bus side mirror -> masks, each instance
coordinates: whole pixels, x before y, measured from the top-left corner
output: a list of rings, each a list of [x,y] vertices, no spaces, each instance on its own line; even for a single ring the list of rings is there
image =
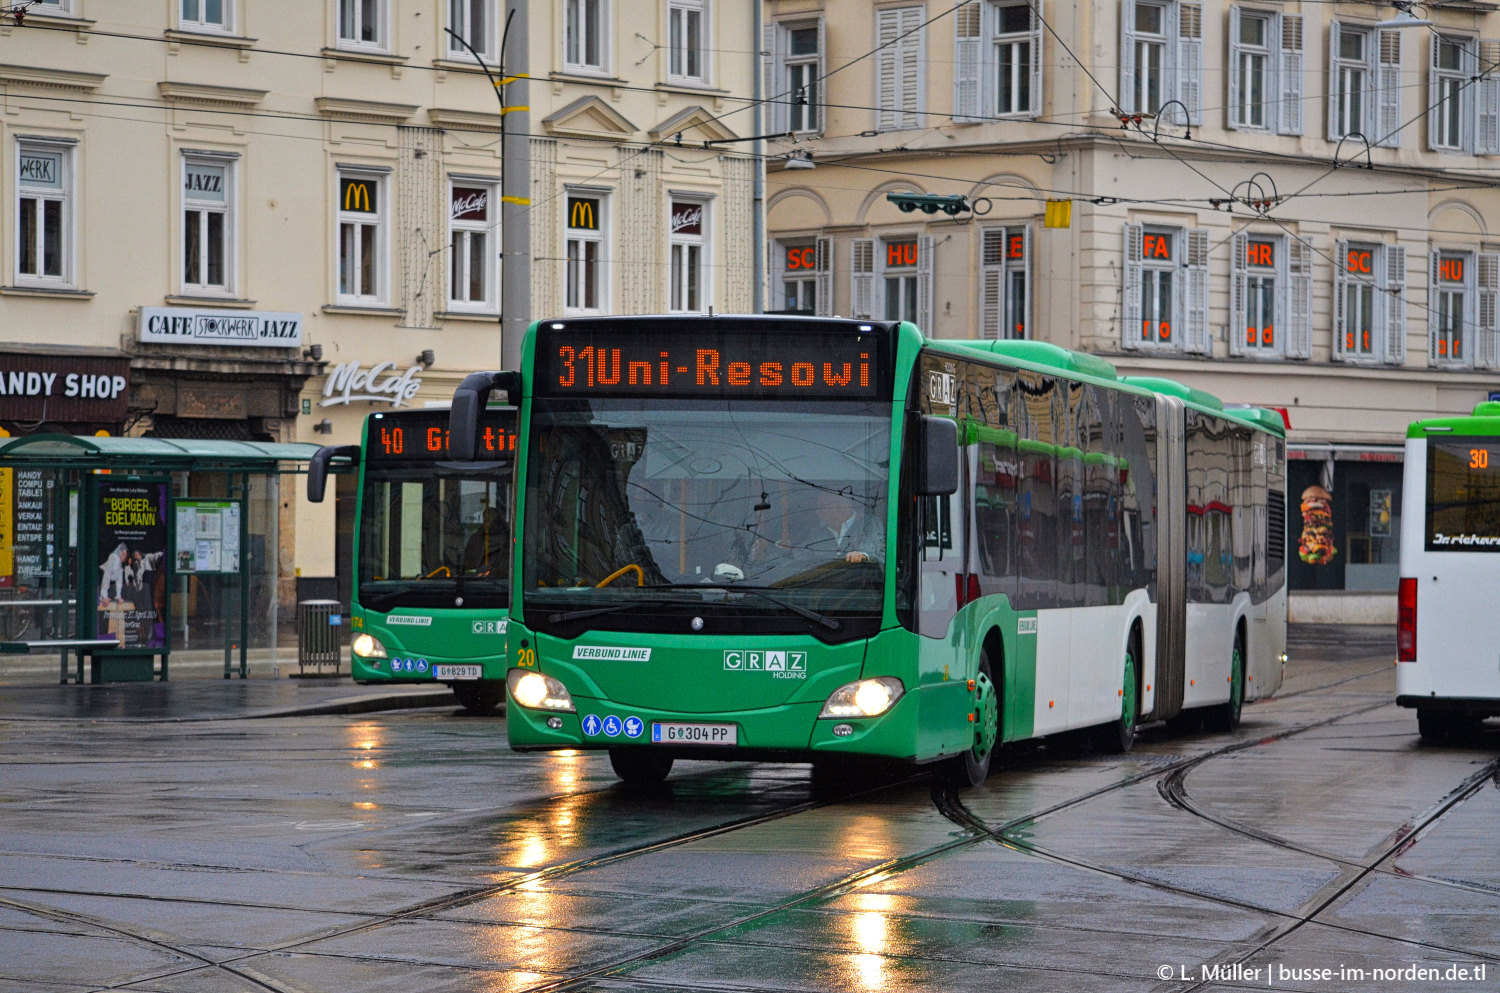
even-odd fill
[[[478,448],[478,428],[480,415],[487,408],[492,390],[503,390],[506,405],[518,406],[521,382],[520,373],[501,371],[496,372],[479,372],[468,375],[455,390],[450,411],[449,426],[449,454],[454,461],[474,461]]]
[[[360,457],[360,445],[341,445],[339,446],[323,446],[313,456],[309,464],[307,482],[307,499],[313,503],[321,503],[324,497],[329,466],[332,459],[341,457],[349,459],[351,465],[357,465]]]
[[[946,496],[956,492],[959,484],[958,439],[956,422],[950,419],[922,414],[918,419],[917,436],[918,441],[916,491],[917,496]]]

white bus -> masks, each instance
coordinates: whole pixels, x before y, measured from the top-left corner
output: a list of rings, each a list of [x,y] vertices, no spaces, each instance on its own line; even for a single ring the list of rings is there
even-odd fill
[[[1397,704],[1416,709],[1421,737],[1429,741],[1457,739],[1473,732],[1484,718],[1500,714],[1500,632],[1493,617],[1500,602],[1500,402],[1482,402],[1471,416],[1424,420],[1409,426],[1406,443],[1398,605]]]

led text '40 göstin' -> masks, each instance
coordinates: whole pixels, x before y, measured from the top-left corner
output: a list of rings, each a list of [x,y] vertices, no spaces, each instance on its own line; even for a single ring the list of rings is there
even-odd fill
[[[822,388],[848,388],[867,389],[871,386],[870,352],[861,352],[857,361],[832,362],[763,360],[758,362],[726,360],[719,348],[695,348],[689,361],[662,350],[650,360],[625,358],[620,348],[558,346],[557,350],[558,371],[557,386],[564,389],[622,385],[667,387],[681,384],[685,380],[697,387]]]

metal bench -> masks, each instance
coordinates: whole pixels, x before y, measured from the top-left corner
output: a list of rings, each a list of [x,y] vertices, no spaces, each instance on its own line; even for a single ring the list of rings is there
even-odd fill
[[[93,650],[119,648],[120,642],[114,638],[64,638],[0,642],[0,654],[50,654],[54,652],[60,653],[60,683],[69,683],[68,658],[75,649],[78,653],[77,660],[76,683],[84,683],[83,665],[85,656]]]

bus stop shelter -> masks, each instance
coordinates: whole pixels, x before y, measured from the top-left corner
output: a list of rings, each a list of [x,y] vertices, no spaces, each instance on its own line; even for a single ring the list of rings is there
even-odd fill
[[[250,655],[277,650],[281,477],[302,473],[319,446],[311,444],[38,434],[0,442],[0,652],[59,654],[61,681],[70,680],[70,658],[78,662],[71,678],[83,683],[87,658],[92,681],[167,679],[171,654],[187,651],[222,653],[225,678],[247,676]]]

